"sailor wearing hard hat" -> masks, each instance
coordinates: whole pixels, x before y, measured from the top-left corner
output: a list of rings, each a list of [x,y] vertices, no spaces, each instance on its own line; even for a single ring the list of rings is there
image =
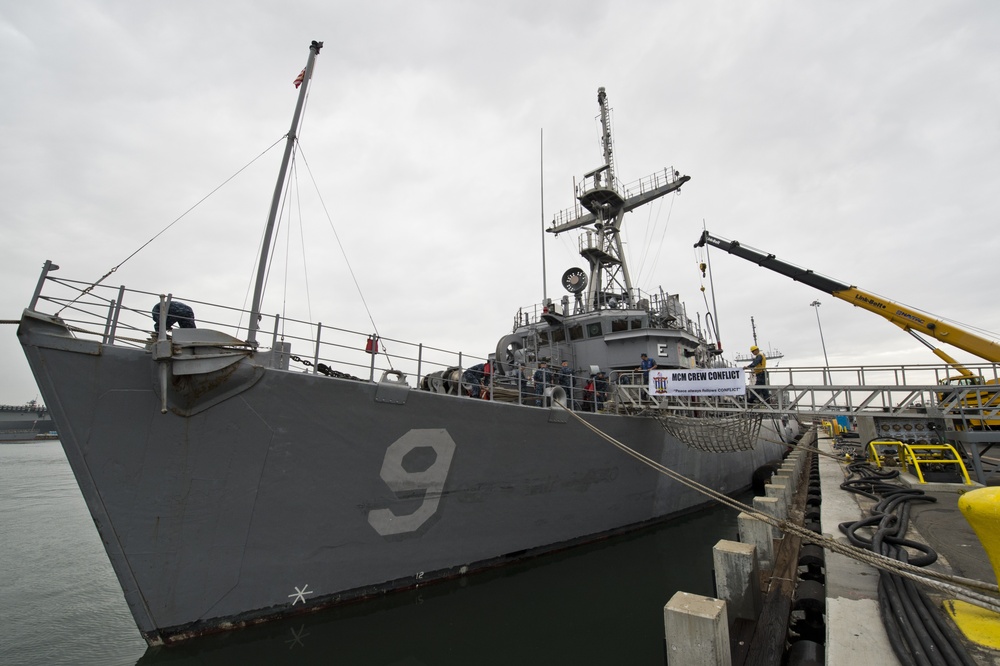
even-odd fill
[[[753,357],[749,365],[745,366],[745,369],[752,370],[755,376],[754,385],[759,386],[766,385],[767,381],[766,364],[766,358],[756,345],[750,347],[750,351]],[[762,400],[766,401],[768,397],[768,391],[762,389],[758,391]],[[751,394],[749,401],[754,402],[757,395]]]

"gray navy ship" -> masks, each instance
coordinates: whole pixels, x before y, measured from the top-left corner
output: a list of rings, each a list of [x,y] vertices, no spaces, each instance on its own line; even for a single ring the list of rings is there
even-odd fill
[[[687,315],[679,298],[660,289],[649,294],[633,286],[619,236],[625,212],[680,189],[690,178],[670,168],[626,187],[615,179],[606,93],[599,90],[605,160],[578,183],[576,207],[555,217],[549,232],[580,232],[580,252],[588,267],[568,269],[562,278],[568,296],[518,311],[514,327],[482,358],[394,340],[392,356],[376,336],[271,316],[259,311],[267,250],[304,99],[322,43],[313,41],[285,150],[249,316],[238,309],[163,295],[156,311],[156,334],[150,338],[149,293],[60,278],[48,260],[17,333],[139,630],[150,645],[163,644],[450,578],[605,537],[689,512],[711,501],[692,486],[662,472],[662,466],[723,494],[748,489],[753,471],[781,457],[799,427],[792,421],[737,414],[734,435],[716,434],[709,401],[659,395],[636,368],[642,352],[669,370],[725,367],[719,348]],[[542,362],[570,368],[569,376],[540,370]]]
[[[36,400],[30,400],[22,405],[0,405],[0,442],[23,441],[29,441],[39,439],[51,439],[55,437],[55,427],[48,409]]]

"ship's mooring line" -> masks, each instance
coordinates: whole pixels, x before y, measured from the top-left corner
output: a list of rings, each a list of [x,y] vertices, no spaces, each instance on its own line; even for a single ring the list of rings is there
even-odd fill
[[[623,452],[672,479],[729,507],[745,513],[782,531],[793,533],[808,542],[868,564],[876,568],[891,572],[947,593],[962,597],[970,603],[995,612],[1000,612],[1000,597],[990,595],[1000,594],[1000,588],[996,585],[910,565],[874,552],[826,538],[804,527],[760,512],[722,493],[695,481],[651,459],[626,445],[587,421],[566,406],[557,402],[557,404],[585,427]],[[980,590],[988,594],[973,591],[968,588]]]
[[[764,438],[770,443],[779,444],[798,449],[803,451],[817,454],[831,459],[845,466],[855,461],[847,461],[841,456],[824,451],[818,448],[798,443],[793,443]]]

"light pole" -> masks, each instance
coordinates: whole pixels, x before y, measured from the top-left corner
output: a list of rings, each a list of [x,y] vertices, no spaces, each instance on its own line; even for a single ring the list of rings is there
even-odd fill
[[[817,299],[809,305],[815,308],[816,315],[823,351],[825,363],[824,370],[824,384],[832,383],[832,377],[830,382],[827,381],[829,369],[829,363],[826,350],[819,313],[819,307],[821,304]]]

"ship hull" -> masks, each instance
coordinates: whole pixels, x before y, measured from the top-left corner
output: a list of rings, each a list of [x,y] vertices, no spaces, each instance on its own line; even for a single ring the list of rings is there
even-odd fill
[[[52,420],[47,411],[41,412],[15,406],[0,406],[0,442],[25,441],[46,438],[55,428]]]
[[[535,408],[261,367],[250,356],[217,378],[203,402],[162,411],[158,364],[147,350],[78,341],[24,318],[18,333],[43,395],[59,427],[60,438],[138,626],[148,643],[157,644],[462,574],[679,515],[707,502],[707,498],[626,455],[559,408]],[[668,435],[654,418],[584,413],[584,419],[653,460],[723,493],[734,493],[749,486],[753,469],[780,457],[788,434],[765,422],[754,450],[719,454],[691,449]]]

